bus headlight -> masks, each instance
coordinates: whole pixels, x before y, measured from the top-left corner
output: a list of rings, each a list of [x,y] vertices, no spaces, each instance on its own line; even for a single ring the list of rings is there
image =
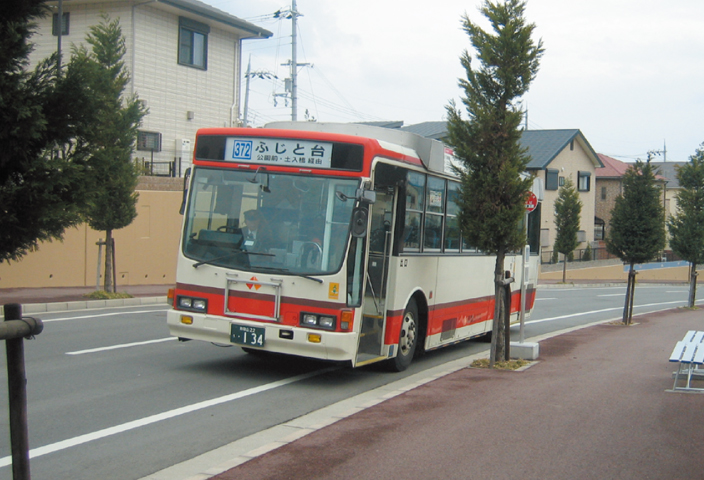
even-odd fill
[[[304,327],[319,328],[329,330],[334,330],[336,326],[336,316],[301,312],[300,317],[299,324]]]
[[[192,311],[202,313],[207,313],[207,299],[197,298],[185,296],[178,296],[177,301],[177,308],[184,310]]]
[[[325,328],[329,329],[333,329],[335,326],[335,318],[327,316],[321,316],[319,319],[319,326]]]

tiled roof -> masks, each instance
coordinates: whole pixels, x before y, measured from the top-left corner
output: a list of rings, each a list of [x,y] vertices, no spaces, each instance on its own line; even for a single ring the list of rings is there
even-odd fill
[[[267,38],[271,37],[273,33],[269,31],[235,16],[211,6],[199,0],[161,0],[161,3],[174,7],[180,10],[193,13],[217,21],[235,28],[249,33],[256,37]]]
[[[580,143],[592,160],[596,167],[601,166],[599,158],[579,129],[566,129],[562,130],[524,130],[520,141],[522,147],[527,148],[532,158],[528,165],[528,169],[545,169],[557,155],[574,140]],[[431,121],[402,127],[399,129],[426,137],[443,141],[447,136],[447,121]],[[394,122],[388,122],[392,127]]]
[[[620,179],[633,164],[624,162],[602,154],[598,155],[605,168],[597,168],[595,174],[597,178],[605,178]],[[676,166],[682,164],[682,162],[650,162],[656,169],[655,179],[659,181],[666,181],[668,188],[678,188],[679,184],[676,177]]]
[[[667,181],[667,188],[679,188],[679,182],[677,178],[677,168],[681,165],[683,165],[688,162],[652,162],[651,160],[651,165],[657,168],[659,173],[658,178],[661,178]]]
[[[595,174],[597,178],[621,178],[629,167],[629,164],[602,154],[598,154],[599,159],[601,160],[604,166],[603,168],[597,168]]]
[[[598,168],[600,160],[579,129],[564,129],[560,130],[525,130],[522,135],[521,140],[521,146],[527,149],[532,158],[528,165],[527,169],[543,169],[547,167],[557,155],[565,149],[573,140],[577,140],[584,148],[589,156],[593,156],[592,160]]]

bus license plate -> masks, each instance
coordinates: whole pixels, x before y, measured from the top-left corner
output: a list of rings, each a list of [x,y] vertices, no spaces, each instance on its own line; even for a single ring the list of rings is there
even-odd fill
[[[254,327],[232,324],[231,327],[231,342],[235,344],[258,347],[263,347],[265,340],[265,328],[259,327]]]

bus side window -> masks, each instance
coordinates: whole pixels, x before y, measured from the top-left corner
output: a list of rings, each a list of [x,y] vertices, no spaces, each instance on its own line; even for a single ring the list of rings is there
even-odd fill
[[[403,238],[403,245],[404,251],[420,251],[420,243],[423,211],[424,207],[426,175],[415,172],[409,171],[407,175],[407,180],[405,188],[405,204],[406,208]]]

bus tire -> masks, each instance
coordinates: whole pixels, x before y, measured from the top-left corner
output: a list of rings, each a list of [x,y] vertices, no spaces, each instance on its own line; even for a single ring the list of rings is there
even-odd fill
[[[403,314],[401,327],[399,335],[398,351],[396,357],[389,360],[389,366],[392,371],[399,372],[406,370],[413,360],[414,354],[417,347],[418,339],[419,318],[417,305],[415,300],[411,298]]]

